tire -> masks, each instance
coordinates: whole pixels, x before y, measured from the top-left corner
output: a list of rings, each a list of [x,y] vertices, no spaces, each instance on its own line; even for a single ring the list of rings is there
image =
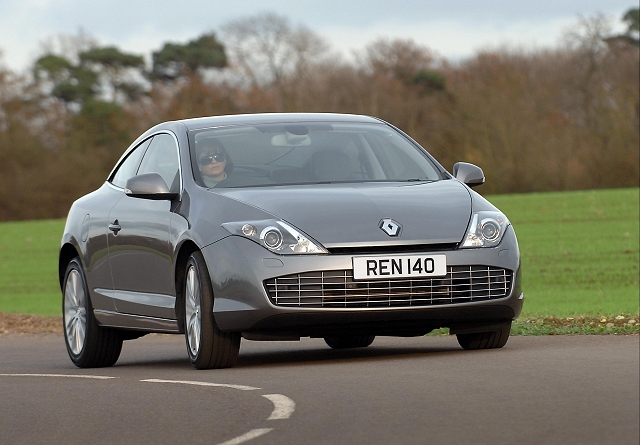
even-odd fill
[[[210,277],[202,253],[197,251],[190,255],[185,268],[184,291],[185,304],[184,319],[186,346],[191,363],[197,369],[228,368],[235,364],[239,352],[240,342],[240,333],[234,332],[221,332],[216,325],[213,315],[213,292]]]
[[[334,349],[360,348],[370,346],[376,337],[374,336],[359,335],[357,336],[324,337],[324,340],[327,345]]]
[[[84,368],[107,367],[116,363],[121,352],[123,340],[120,331],[99,326],[93,313],[93,309],[84,272],[80,260],[76,257],[69,264],[65,273],[62,304],[63,310],[63,328],[66,346],[70,358],[77,367]]]
[[[511,326],[511,321],[504,324],[502,328],[494,331],[477,333],[463,334],[456,334],[458,342],[463,349],[468,350],[502,348],[507,342],[509,338]]]

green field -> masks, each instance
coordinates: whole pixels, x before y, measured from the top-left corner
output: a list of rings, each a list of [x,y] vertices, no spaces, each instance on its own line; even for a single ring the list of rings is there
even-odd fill
[[[516,231],[521,248],[525,298],[525,304],[522,318],[598,316],[616,316],[620,314],[637,314],[639,309],[639,188],[572,192],[489,196],[490,200],[508,215]],[[57,277],[57,254],[64,225],[64,220],[37,221],[0,223],[0,312],[45,315],[60,315],[61,297]]]
[[[57,256],[64,225],[64,220],[42,220],[40,221],[14,222],[0,223],[0,312],[37,314],[38,315],[61,315],[61,294],[57,276]]]
[[[488,198],[507,215],[515,228],[521,249],[525,303],[522,317],[537,317],[548,316],[565,317],[630,314],[638,314],[639,303],[639,188],[627,189],[494,196]]]

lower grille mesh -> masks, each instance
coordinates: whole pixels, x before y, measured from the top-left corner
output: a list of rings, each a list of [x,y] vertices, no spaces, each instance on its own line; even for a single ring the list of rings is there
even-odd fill
[[[425,306],[465,303],[503,298],[510,293],[512,282],[512,271],[501,268],[476,265],[472,266],[449,266],[445,277],[414,279],[353,281],[352,270],[322,271],[289,275],[266,280],[265,286],[272,305],[288,307],[326,308],[346,308]]]

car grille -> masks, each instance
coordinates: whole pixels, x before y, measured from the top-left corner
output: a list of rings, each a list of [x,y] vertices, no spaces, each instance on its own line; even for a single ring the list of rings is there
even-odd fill
[[[352,270],[322,271],[289,275],[266,280],[265,286],[272,305],[288,307],[324,308],[345,308],[428,306],[490,300],[506,297],[510,293],[512,282],[512,271],[495,267],[473,265],[475,266],[448,266],[446,276],[434,278],[383,280],[353,280]]]

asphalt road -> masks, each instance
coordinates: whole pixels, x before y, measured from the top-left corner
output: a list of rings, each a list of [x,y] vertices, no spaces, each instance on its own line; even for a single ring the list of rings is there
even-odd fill
[[[427,444],[639,444],[639,336],[595,336],[512,337],[502,350],[462,351],[453,337],[406,338],[379,338],[367,349],[332,351],[321,340],[269,343],[243,341],[237,366],[228,370],[194,371],[189,364],[182,336],[152,335],[125,343],[119,362],[110,368],[84,370],[75,368],[68,359],[61,335],[0,335],[0,444],[99,444],[103,443],[170,444]]]

